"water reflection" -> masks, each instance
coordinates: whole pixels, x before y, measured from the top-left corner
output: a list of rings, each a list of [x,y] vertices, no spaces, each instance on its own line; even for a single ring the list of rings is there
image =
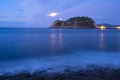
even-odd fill
[[[103,30],[100,34],[100,49],[103,50],[104,50],[104,34]]]
[[[57,32],[54,30],[52,30],[51,37],[51,45],[52,51],[60,51],[62,48],[63,41],[63,37],[62,30],[58,30],[58,32]]]
[[[118,49],[116,50],[120,52],[120,43],[119,45],[120,41],[120,33],[118,34],[117,35],[117,46],[116,44],[117,48]]]
[[[53,31],[52,30],[51,37],[51,43],[52,45],[50,46],[55,47],[56,41],[56,33]]]
[[[58,40],[59,42],[58,43],[61,48],[62,46],[62,41],[63,37],[62,30],[60,30],[58,36]]]

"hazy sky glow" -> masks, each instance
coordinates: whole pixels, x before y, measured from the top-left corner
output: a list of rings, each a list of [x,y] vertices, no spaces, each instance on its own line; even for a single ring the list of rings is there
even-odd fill
[[[1,0],[0,3],[0,23],[3,22],[12,22],[16,24],[25,23],[23,24],[32,25],[39,25],[41,27],[48,27],[54,20],[59,19],[61,18],[65,20],[66,19],[71,17],[80,16],[86,16],[91,17],[95,19],[96,23],[104,23],[119,24],[120,18],[119,13],[120,15],[120,9],[119,4],[120,6],[120,0]]]

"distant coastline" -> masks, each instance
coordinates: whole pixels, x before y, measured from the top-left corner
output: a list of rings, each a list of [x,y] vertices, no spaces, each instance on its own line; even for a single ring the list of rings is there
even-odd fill
[[[97,22],[93,21],[95,20],[89,17],[85,17],[84,16],[80,17],[75,17],[69,18],[69,19],[64,21],[62,20],[58,20],[54,21],[50,27],[49,28],[63,29],[119,29],[120,27],[119,28],[120,25],[112,25],[107,23],[97,24],[95,23]]]

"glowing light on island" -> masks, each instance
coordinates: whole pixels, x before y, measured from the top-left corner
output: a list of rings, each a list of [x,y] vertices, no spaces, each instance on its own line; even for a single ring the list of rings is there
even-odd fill
[[[64,19],[61,18],[58,20],[62,21]]]
[[[48,15],[48,16],[53,17],[55,17],[59,14],[57,12],[53,12]]]
[[[100,26],[101,31],[102,30],[106,29],[106,27],[102,25],[103,26]]]

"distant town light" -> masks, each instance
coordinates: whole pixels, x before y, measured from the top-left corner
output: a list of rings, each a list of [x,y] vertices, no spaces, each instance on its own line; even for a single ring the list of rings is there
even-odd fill
[[[120,29],[120,26],[117,26],[119,27],[115,27],[118,29]]]
[[[100,26],[101,31],[102,30],[106,29],[106,27],[102,25],[103,26]]]

